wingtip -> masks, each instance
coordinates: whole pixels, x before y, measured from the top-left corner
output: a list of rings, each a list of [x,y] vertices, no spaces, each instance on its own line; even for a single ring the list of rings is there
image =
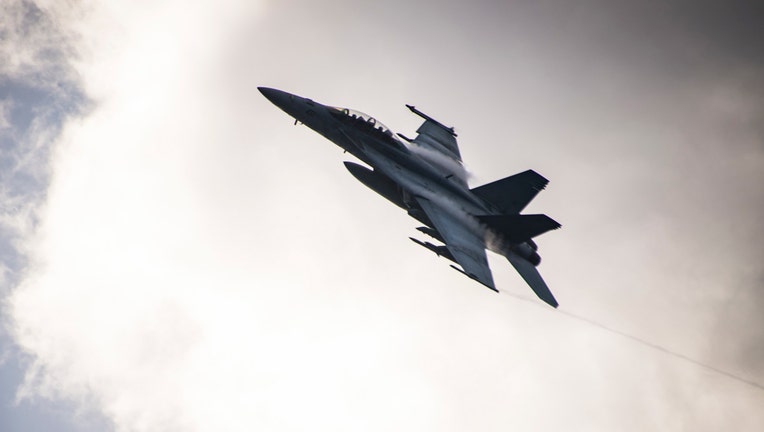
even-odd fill
[[[499,291],[495,286],[489,285],[480,280],[476,277],[474,275],[470,274],[459,268],[454,265],[450,265],[450,267],[462,274],[475,281],[495,292],[499,294]]]

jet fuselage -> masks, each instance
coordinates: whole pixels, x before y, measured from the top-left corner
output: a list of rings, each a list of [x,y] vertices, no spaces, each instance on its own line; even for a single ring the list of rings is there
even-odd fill
[[[461,217],[470,224],[475,235],[484,240],[489,232],[476,220],[468,220],[469,215],[494,214],[495,212],[470,192],[466,185],[455,182],[452,177],[462,174],[449,172],[411,150],[409,146],[391,131],[371,117],[364,117],[339,108],[323,105],[308,99],[275,89],[261,88],[261,92],[272,102],[299,122],[317,132],[395,182],[400,187],[404,202],[409,206],[407,210],[416,212],[416,204],[412,201],[408,200],[406,196],[423,196],[452,213],[459,212],[455,217]]]

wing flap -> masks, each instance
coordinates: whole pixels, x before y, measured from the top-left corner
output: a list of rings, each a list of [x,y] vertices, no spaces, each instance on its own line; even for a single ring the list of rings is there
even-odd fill
[[[487,285],[484,283],[478,278],[471,274],[469,274],[464,271],[458,267],[454,265],[450,265],[451,268],[468,277],[480,283],[493,291],[498,293],[499,291],[498,289],[493,286]]]

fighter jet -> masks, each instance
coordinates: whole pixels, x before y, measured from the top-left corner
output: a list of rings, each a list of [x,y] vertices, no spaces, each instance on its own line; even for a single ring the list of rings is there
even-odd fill
[[[344,163],[349,172],[362,183],[405,211],[424,226],[416,228],[442,245],[409,237],[415,243],[454,263],[451,267],[470,278],[497,292],[486,255],[487,249],[506,257],[540,299],[556,308],[558,303],[537,270],[541,259],[534,238],[548,231],[560,228],[560,224],[543,214],[519,214],[549,181],[531,169],[470,190],[453,127],[448,127],[410,105],[406,105],[409,110],[424,120],[414,139],[396,133],[371,116],[352,109],[325,105],[277,89],[258,87],[265,97],[295,119],[295,124],[301,123],[328,139],[363,162],[366,166],[351,162]]]

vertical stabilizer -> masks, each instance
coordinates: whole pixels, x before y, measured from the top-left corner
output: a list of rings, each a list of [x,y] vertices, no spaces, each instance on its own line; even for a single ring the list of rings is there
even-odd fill
[[[532,170],[528,170],[475,188],[470,190],[476,195],[505,214],[519,214],[537,194],[547,186],[548,180],[539,174]]]
[[[505,256],[508,260],[540,299],[556,309],[559,305],[535,266],[528,261],[517,255],[511,252]]]

